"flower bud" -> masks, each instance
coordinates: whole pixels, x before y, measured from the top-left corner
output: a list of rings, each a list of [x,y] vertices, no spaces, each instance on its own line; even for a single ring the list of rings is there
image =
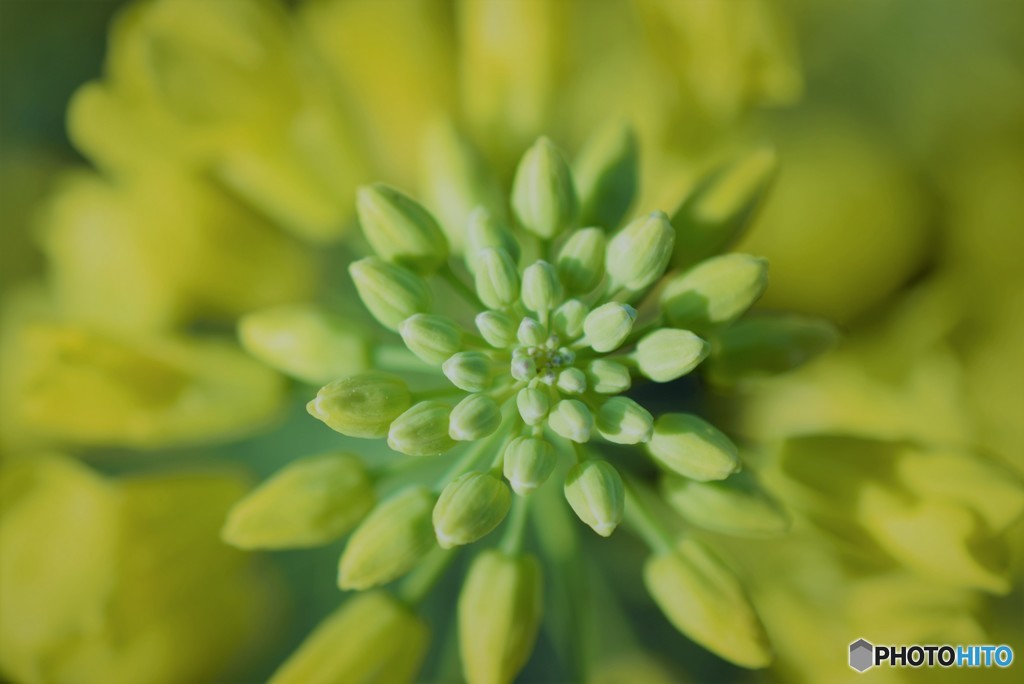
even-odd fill
[[[825,320],[795,315],[765,315],[746,316],[722,332],[715,352],[708,364],[708,374],[713,381],[720,384],[730,384],[744,379],[765,377],[789,371],[805,363],[833,347],[839,339],[839,334],[835,327]]]
[[[553,310],[559,303],[562,296],[561,285],[554,267],[545,261],[539,260],[526,268],[523,273],[522,280],[522,301],[528,310],[539,313]]]
[[[516,325],[514,320],[503,313],[492,311],[486,311],[476,315],[475,324],[481,335],[489,345],[500,350],[512,345],[516,340]]]
[[[482,302],[490,309],[504,309],[513,305],[519,299],[519,279],[517,269],[510,255],[503,249],[486,248],[477,253],[477,266],[475,274],[475,289]]]
[[[393,420],[408,409],[412,402],[411,393],[403,380],[396,376],[379,372],[367,372],[339,379],[321,388],[314,399],[307,404],[307,411],[336,431],[351,437],[378,438],[386,435]]]
[[[480,392],[485,390],[490,386],[493,375],[493,365],[491,359],[484,353],[475,351],[457,352],[441,365],[443,372],[452,384],[461,389],[468,392]]]
[[[576,161],[574,169],[581,205],[581,223],[613,229],[621,222],[636,194],[639,174],[639,154],[636,136],[631,127],[621,124],[614,124],[606,127],[588,141]]]
[[[221,536],[227,543],[243,549],[272,549],[306,547],[328,543],[346,533],[373,507],[375,500],[373,484],[360,459],[351,454],[327,454],[300,459],[290,463],[240,501],[230,510]]]
[[[547,417],[549,409],[549,395],[547,390],[539,388],[528,387],[519,391],[516,399],[518,411],[523,420],[527,425],[534,426],[540,424]]]
[[[455,446],[455,442],[449,435],[449,428],[451,408],[440,401],[424,401],[414,405],[394,420],[391,425],[387,437],[388,446],[395,451],[411,456],[429,456],[444,453]]]
[[[578,201],[570,168],[559,150],[546,138],[542,137],[525,153],[516,171],[512,192],[512,204],[515,214],[525,229],[543,239],[550,240],[574,224],[578,213]]]
[[[459,477],[446,486],[433,509],[433,525],[439,545],[446,549],[475,542],[488,534],[503,521],[511,506],[511,492],[505,482],[489,473],[479,472],[470,472]]]
[[[619,394],[629,389],[631,385],[631,378],[629,369],[623,364],[606,359],[595,359],[588,363],[586,372],[588,382],[593,391],[602,394]]]
[[[361,590],[387,583],[403,575],[414,567],[420,559],[436,545],[431,519],[434,497],[426,487],[411,486],[395,494],[377,506],[352,534],[340,559],[338,583],[342,590]]]
[[[663,274],[672,255],[675,232],[664,212],[657,211],[636,219],[623,228],[609,241],[606,252],[606,269],[611,278],[613,288],[623,287],[634,292],[643,290],[658,280]]]
[[[464,676],[469,684],[505,684],[513,681],[530,657],[541,622],[542,612],[542,576],[539,564],[532,556],[526,555],[511,557],[498,550],[486,550],[477,555],[470,566],[458,602],[459,644]]]
[[[520,246],[514,235],[491,213],[482,207],[478,207],[470,215],[466,233],[466,264],[470,272],[475,274],[479,263],[479,255],[482,250],[490,248],[505,251],[511,258],[513,264],[518,262],[520,255]]]
[[[608,441],[619,444],[634,444],[647,442],[652,436],[654,420],[652,415],[635,401],[626,397],[614,397],[604,402],[598,411],[595,420],[599,433]]]
[[[548,424],[556,433],[565,438],[578,443],[585,443],[589,440],[593,424],[593,417],[587,406],[578,400],[566,399],[558,402],[552,410],[548,418]]]
[[[531,437],[518,437],[510,442],[503,455],[503,471],[513,490],[521,496],[527,495],[547,481],[556,466],[556,459],[554,451],[550,443],[543,439]]]
[[[569,299],[556,309],[552,320],[555,330],[562,339],[568,341],[575,340],[582,334],[584,321],[589,313],[589,308],[578,299]]]
[[[678,630],[717,655],[735,664],[749,668],[766,667],[772,660],[771,649],[760,620],[750,603],[739,581],[727,566],[704,546],[693,540],[687,539],[679,543],[675,550],[660,553],[648,559],[644,567],[644,581],[649,593],[670,621]]]
[[[706,358],[710,347],[705,341],[690,331],[664,328],[650,333],[640,340],[635,351],[631,356],[637,363],[639,371],[646,377],[656,382],[670,382],[690,372]]]
[[[727,254],[706,260],[670,280],[661,294],[661,307],[671,325],[701,333],[707,333],[728,325],[741,316],[763,293],[767,285],[767,260],[743,254]]]
[[[632,306],[618,302],[608,302],[591,311],[585,319],[583,327],[586,338],[592,348],[596,351],[603,353],[615,350],[626,340],[632,330],[637,313]]]
[[[557,260],[557,272],[568,292],[579,294],[589,293],[599,285],[605,273],[605,253],[607,242],[604,232],[598,228],[586,228],[573,232],[560,251]]]
[[[715,482],[700,482],[674,475],[666,475],[661,482],[661,491],[666,502],[689,521],[703,528],[725,534],[746,537],[771,537],[785,532],[789,525],[788,518],[780,507],[757,483],[753,476],[746,472],[740,472],[724,480]]]
[[[427,625],[404,604],[385,592],[377,591],[353,595],[340,607],[323,620],[270,678],[269,684],[333,684],[340,681],[355,682],[373,681],[403,683],[415,681],[428,647],[429,631]]]
[[[513,354],[510,369],[511,374],[514,379],[520,381],[528,381],[536,377],[537,371],[537,367],[535,358],[524,351],[517,349]]]
[[[577,368],[567,368],[560,372],[557,379],[557,387],[563,392],[569,394],[581,394],[587,390],[587,384],[586,377],[583,371]]]
[[[448,255],[447,241],[436,221],[421,205],[397,190],[382,184],[360,187],[357,196],[357,213],[365,237],[377,254],[386,260],[398,263],[421,273],[430,273],[446,260]]]
[[[399,331],[405,344],[418,358],[433,366],[440,366],[450,357],[460,350],[462,343],[462,330],[456,322],[446,317],[429,314],[415,314],[400,324]]]
[[[674,472],[698,481],[721,480],[738,471],[740,464],[736,447],[726,436],[709,423],[692,414],[671,413],[660,416],[654,424],[654,431],[648,446],[649,453],[663,465]]]
[[[545,344],[547,340],[547,335],[544,327],[536,320],[530,317],[524,317],[520,323],[517,333],[517,339],[521,345],[528,346],[541,346]]]
[[[452,411],[450,417],[449,436],[456,441],[473,441],[490,435],[498,428],[501,422],[501,409],[495,400],[486,394],[471,394],[459,402]]]
[[[608,462],[601,460],[588,460],[574,466],[567,475],[564,487],[565,497],[578,518],[603,537],[609,537],[621,521],[623,516],[625,495],[623,482],[617,470]]]
[[[349,271],[361,299],[374,318],[389,330],[396,331],[404,320],[418,313],[424,313],[429,309],[431,301],[431,293],[426,283],[413,272],[375,257],[368,257],[352,263],[349,267]]]

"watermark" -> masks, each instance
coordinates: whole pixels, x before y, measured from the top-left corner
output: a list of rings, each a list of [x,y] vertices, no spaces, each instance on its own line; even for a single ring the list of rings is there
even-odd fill
[[[860,673],[877,666],[902,667],[986,668],[991,667],[1008,668],[1014,660],[1013,648],[1006,645],[874,645],[862,638],[849,645],[849,666]]]

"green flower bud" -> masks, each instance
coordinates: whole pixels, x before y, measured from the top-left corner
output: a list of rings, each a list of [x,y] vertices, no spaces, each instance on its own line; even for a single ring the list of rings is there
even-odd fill
[[[574,340],[582,334],[584,321],[589,313],[588,307],[578,299],[569,299],[556,309],[552,320],[555,330],[563,340]]]
[[[339,682],[385,682],[401,684],[415,681],[429,645],[429,627],[402,602],[384,592],[376,591],[353,595],[339,608],[322,621],[270,678],[269,684],[335,684]]]
[[[352,263],[349,267],[349,271],[362,301],[377,321],[390,330],[397,331],[402,322],[415,314],[426,312],[431,305],[431,293],[426,283],[413,272],[375,257],[368,257]]]
[[[604,232],[598,228],[585,228],[574,232],[560,250],[557,261],[558,274],[566,288],[570,293],[585,294],[592,291],[600,284],[605,272],[605,253],[607,242]]]
[[[562,295],[561,285],[554,267],[545,261],[539,260],[526,268],[523,273],[521,299],[528,310],[540,313],[552,310],[560,303]]]
[[[587,341],[594,350],[603,353],[615,350],[628,338],[637,314],[636,310],[630,305],[617,302],[608,302],[591,311],[585,318],[583,328]]]
[[[581,205],[581,222],[585,225],[597,225],[612,229],[620,224],[636,194],[639,174],[639,151],[636,136],[631,127],[621,124],[615,124],[606,127],[588,141],[576,161],[574,168]]]
[[[728,384],[745,379],[767,377],[794,369],[832,348],[839,340],[839,333],[833,325],[824,320],[794,315],[765,315],[747,316],[728,328],[719,336],[718,345],[708,364],[708,375],[715,383]]]
[[[257,311],[243,316],[239,323],[239,338],[245,350],[266,364],[294,378],[315,384],[324,384],[336,378],[365,370],[370,366],[369,342],[349,321],[313,306],[299,305],[287,305]]]
[[[617,233],[608,243],[606,253],[606,267],[614,288],[623,287],[634,292],[643,290],[658,280],[663,274],[671,258],[675,232],[664,212],[657,211],[634,220]]]
[[[450,414],[449,436],[456,441],[474,441],[492,434],[499,426],[501,422],[501,409],[495,400],[486,394],[471,394],[458,403]]]
[[[351,454],[327,454],[300,459],[290,463],[236,504],[229,513],[221,536],[226,542],[242,549],[271,549],[309,547],[327,543],[346,533],[373,507],[375,500],[373,484],[360,459]]]
[[[475,274],[475,289],[481,300],[490,309],[504,309],[513,305],[519,299],[519,278],[515,264],[509,254],[505,250],[486,248],[477,253],[477,268]]]
[[[561,391],[568,394],[581,394],[587,390],[587,383],[586,376],[583,371],[577,368],[567,368],[559,373],[556,384]]]
[[[545,389],[528,387],[519,391],[516,399],[518,411],[523,420],[527,425],[534,426],[540,424],[547,417],[549,410],[549,392]]]
[[[377,506],[352,534],[340,559],[338,583],[342,590],[361,590],[387,583],[403,575],[414,567],[420,559],[436,545],[431,519],[434,497],[426,487],[412,486],[397,493]]]
[[[504,520],[511,506],[511,492],[505,482],[489,473],[479,472],[470,472],[459,477],[446,486],[433,509],[433,524],[439,546],[446,549],[475,542],[488,534]]]
[[[788,529],[789,521],[785,513],[770,495],[761,489],[753,475],[745,471],[718,482],[700,482],[674,475],[668,475],[661,480],[661,490],[665,501],[688,520],[700,527],[725,534],[748,537],[769,537],[783,533]]]
[[[575,223],[578,212],[578,201],[570,168],[560,151],[546,138],[542,137],[525,153],[516,171],[512,192],[512,207],[521,224],[525,229],[543,239],[552,239]]]
[[[497,349],[503,349],[512,345],[516,340],[516,324],[514,320],[503,313],[492,311],[486,311],[476,315],[475,322],[476,326],[482,336],[488,344]]]
[[[504,453],[503,460],[504,475],[515,492],[523,497],[545,483],[553,472],[557,462],[553,448],[546,440],[530,437],[518,437],[510,442]]]
[[[471,212],[466,233],[466,252],[465,256],[467,267],[471,273],[475,273],[478,268],[479,260],[479,254],[482,250],[490,248],[505,251],[511,258],[513,264],[518,262],[520,255],[520,246],[514,235],[497,219],[486,209],[480,207]]]
[[[490,386],[493,376],[493,364],[489,356],[481,352],[473,351],[457,352],[442,364],[443,374],[458,388],[468,392],[480,392],[485,390]]]
[[[652,436],[654,420],[652,415],[635,401],[626,397],[614,397],[604,402],[598,411],[595,420],[599,433],[608,441],[619,444],[634,444],[647,442]]]
[[[706,358],[710,348],[706,342],[690,331],[664,328],[650,333],[640,340],[635,351],[631,356],[637,363],[639,371],[646,377],[656,382],[670,382],[690,372]]]
[[[336,380],[320,389],[315,399],[307,403],[307,411],[336,431],[351,437],[378,438],[386,435],[393,420],[409,408],[412,402],[411,393],[403,380],[396,376],[379,372],[367,372]]]
[[[621,521],[623,516],[625,495],[623,482],[617,470],[608,462],[600,460],[588,460],[574,466],[567,475],[564,487],[565,497],[578,518],[603,537],[609,537]]]
[[[593,417],[587,406],[578,400],[566,399],[558,402],[552,410],[548,418],[548,424],[556,433],[565,438],[578,443],[585,443],[589,440],[593,424]]]
[[[537,373],[537,367],[535,358],[524,351],[517,349],[513,354],[510,371],[513,378],[519,381],[528,381],[533,379]]]
[[[414,405],[394,420],[391,425],[387,437],[388,446],[395,451],[411,456],[428,456],[441,454],[454,447],[455,443],[449,434],[449,427],[451,408],[440,401],[424,401]]]
[[[498,550],[487,550],[476,556],[467,574],[458,602],[459,644],[464,676],[469,684],[506,684],[513,681],[531,655],[541,622],[542,612],[542,576],[539,564],[531,555],[511,557]]]
[[[687,539],[679,543],[675,550],[660,553],[648,559],[644,568],[645,585],[657,604],[677,629],[712,652],[733,663],[748,668],[766,667],[772,660],[771,649],[761,622],[750,603],[739,581],[728,566],[695,540]]]
[[[433,366],[439,366],[462,348],[462,330],[457,323],[446,317],[429,314],[415,314],[401,323],[398,330],[405,344],[418,358]]]
[[[602,394],[619,394],[629,389],[631,385],[631,378],[629,369],[621,363],[605,359],[595,359],[588,363],[586,372],[589,385],[596,392]]]
[[[707,333],[731,324],[752,306],[762,294],[767,286],[767,260],[742,254],[727,254],[706,260],[670,280],[661,294],[661,306],[671,325],[701,333]]]
[[[734,444],[722,433],[709,423],[692,414],[671,413],[660,416],[655,423],[654,431],[648,446],[649,453],[663,465],[674,472],[698,481],[721,480],[738,471],[740,467],[738,452]]]
[[[524,317],[520,323],[517,333],[517,339],[521,345],[528,346],[540,346],[545,344],[547,340],[547,336],[545,328],[535,319],[528,317]]]
[[[446,260],[448,255],[447,241],[436,221],[424,207],[397,190],[382,184],[360,187],[357,196],[357,213],[365,237],[376,253],[386,260],[395,262],[422,273],[432,272]]]

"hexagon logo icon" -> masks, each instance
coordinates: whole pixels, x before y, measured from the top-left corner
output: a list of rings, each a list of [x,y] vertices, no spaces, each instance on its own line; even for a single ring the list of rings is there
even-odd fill
[[[873,645],[862,638],[850,644],[849,649],[849,666],[859,672],[863,672],[873,666]]]

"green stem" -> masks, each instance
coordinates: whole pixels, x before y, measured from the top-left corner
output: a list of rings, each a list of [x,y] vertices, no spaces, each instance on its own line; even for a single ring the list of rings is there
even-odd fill
[[[440,490],[449,483],[464,473],[472,469],[481,458],[484,453],[506,438],[512,422],[508,420],[508,415],[505,415],[501,425],[491,436],[472,445],[437,481],[436,489]],[[501,448],[496,450],[500,452]]]
[[[416,356],[405,346],[393,345],[374,346],[372,353],[372,363],[373,367],[389,371],[409,372],[427,374],[437,374],[437,369],[427,364]]]
[[[482,311],[488,308],[481,301],[475,291],[469,286],[455,273],[450,264],[445,264],[437,273],[462,297],[478,311]]]
[[[398,590],[398,594],[403,601],[413,607],[421,603],[440,579],[457,554],[457,549],[447,550],[435,546],[416,568],[401,584]]]
[[[529,497],[515,496],[505,532],[500,545],[501,549],[506,555],[515,556],[521,552],[525,535],[526,524],[528,517]]]
[[[636,490],[638,486],[634,479],[627,476],[624,480],[625,498],[625,509],[624,513],[628,524],[636,531],[655,552],[671,551],[676,546],[672,535],[641,501]]]

